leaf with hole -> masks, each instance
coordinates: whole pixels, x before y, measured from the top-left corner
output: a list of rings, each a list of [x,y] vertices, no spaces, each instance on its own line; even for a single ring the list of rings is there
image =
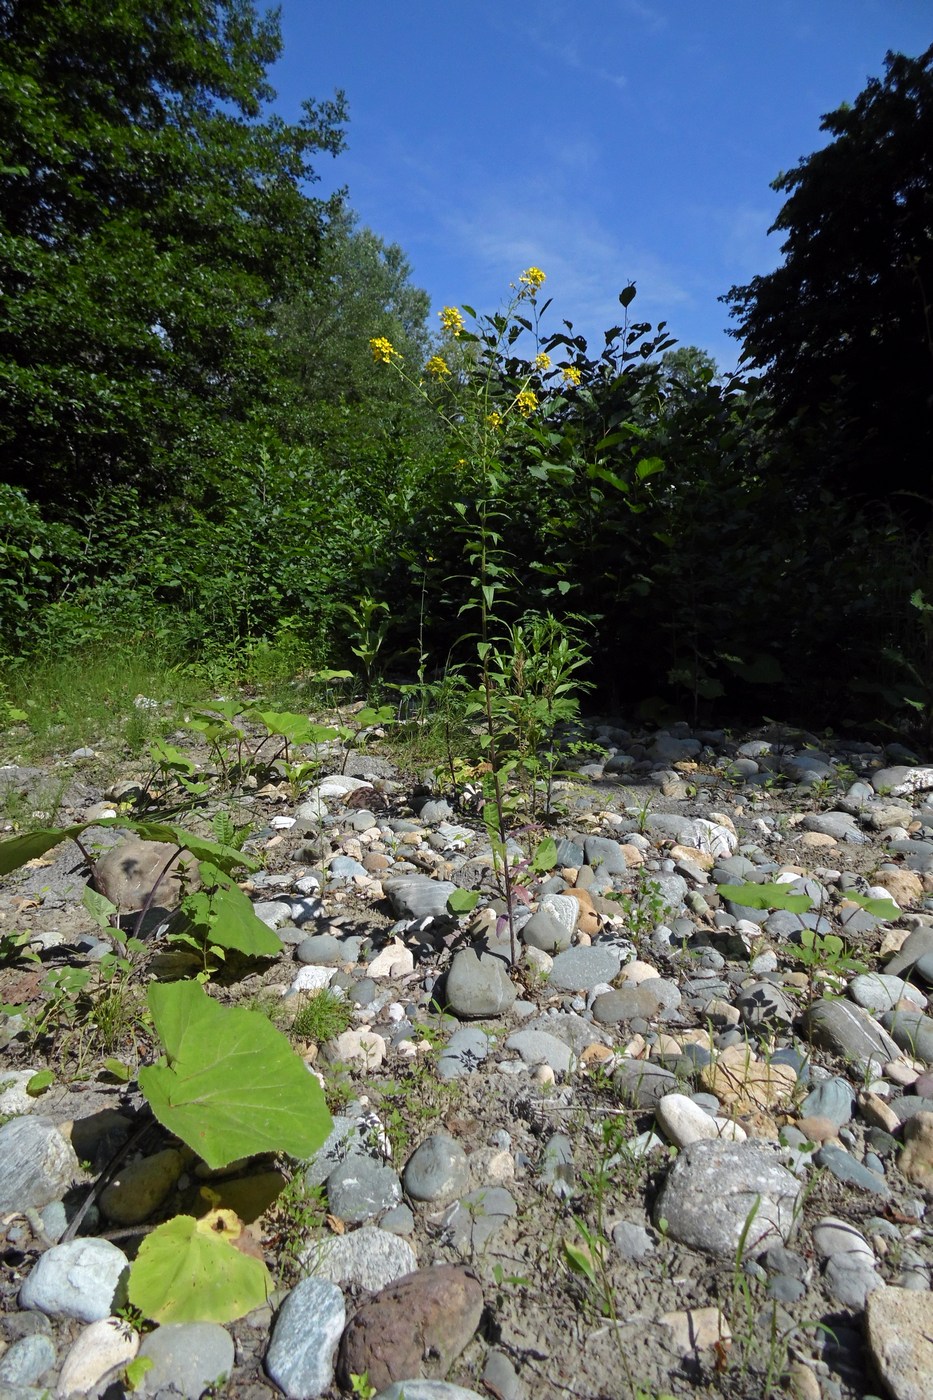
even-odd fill
[[[130,1302],[146,1317],[158,1323],[230,1322],[265,1304],[272,1291],[272,1280],[263,1262],[235,1247],[243,1227],[234,1213],[228,1210],[213,1210],[200,1220],[182,1214],[156,1227],[143,1241],[130,1271],[128,1291]]]

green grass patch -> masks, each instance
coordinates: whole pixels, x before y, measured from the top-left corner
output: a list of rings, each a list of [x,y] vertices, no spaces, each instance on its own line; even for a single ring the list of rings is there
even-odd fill
[[[0,753],[4,759],[36,760],[87,746],[117,744],[132,757],[141,754],[154,737],[178,724],[181,711],[205,697],[204,682],[190,668],[178,665],[173,657],[148,644],[123,643],[110,647],[28,662],[8,674],[2,696],[6,708],[0,707]],[[138,697],[157,702],[155,706],[135,703]],[[26,719],[9,718],[11,712]]]

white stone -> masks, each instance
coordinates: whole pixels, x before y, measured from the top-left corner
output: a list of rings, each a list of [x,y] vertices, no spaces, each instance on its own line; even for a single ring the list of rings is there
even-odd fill
[[[669,1140],[679,1147],[684,1147],[693,1142],[705,1139],[721,1138],[733,1141],[744,1141],[747,1136],[744,1129],[728,1120],[713,1118],[690,1098],[680,1094],[670,1094],[663,1097],[656,1107],[655,1114],[658,1124]]]
[[[822,1259],[842,1254],[855,1256],[874,1266],[875,1256],[871,1244],[852,1224],[836,1217],[826,1217],[818,1222],[813,1229],[813,1246]]]
[[[413,953],[401,940],[396,938],[379,952],[366,966],[366,974],[373,978],[390,977],[401,977],[413,971],[414,965]]]
[[[385,1039],[374,1032],[365,1029],[355,1030],[351,1029],[344,1032],[334,1040],[334,1055],[337,1060],[350,1063],[361,1062],[366,1069],[370,1070],[378,1068],[385,1058],[387,1047]]]
[[[26,1086],[35,1073],[40,1072],[36,1069],[16,1070],[0,1070],[0,1114],[7,1118],[12,1118],[33,1112],[41,1103],[40,1098],[26,1094]]]
[[[123,1319],[113,1316],[92,1323],[83,1329],[69,1351],[61,1371],[55,1393],[57,1397],[66,1397],[76,1393],[80,1395],[87,1394],[111,1369],[124,1366],[136,1356],[139,1348],[139,1336]]]
[[[319,990],[328,986],[338,971],[338,967],[327,967],[310,964],[300,968],[291,984],[292,991],[310,991]]]

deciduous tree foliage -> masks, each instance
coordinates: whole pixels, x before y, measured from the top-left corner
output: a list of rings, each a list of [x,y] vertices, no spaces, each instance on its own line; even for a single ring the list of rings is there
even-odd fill
[[[777,179],[772,187],[789,196],[772,229],[785,235],[782,264],[774,271],[730,291],[727,297],[750,363],[762,369],[782,423],[793,423],[806,477],[834,492],[862,499],[888,498],[893,506],[910,512],[914,491],[929,496],[933,442],[933,50],[914,58],[888,53],[883,79],[872,78],[856,99],[823,117],[821,127],[832,139]]]
[[[156,497],[184,481],[188,465],[207,476],[236,433],[276,391],[271,333],[274,302],[306,283],[315,262],[326,208],[306,194],[314,154],[341,150],[342,99],[308,104],[295,126],[262,113],[271,92],[264,74],[281,49],[277,18],[261,18],[248,0],[0,0],[0,443],[8,483],[42,494],[65,515],[121,483]]]

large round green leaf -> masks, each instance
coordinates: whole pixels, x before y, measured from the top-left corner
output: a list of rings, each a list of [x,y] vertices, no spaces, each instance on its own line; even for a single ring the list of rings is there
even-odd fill
[[[210,998],[198,983],[150,984],[147,1001],[165,1050],[165,1063],[139,1070],[138,1083],[158,1120],[191,1147],[214,1169],[238,1158],[268,1152],[284,1152],[300,1159],[311,1155],[323,1144],[333,1125],[319,1085],[286,1039],[262,1013],[241,1008],[224,1008]]]

